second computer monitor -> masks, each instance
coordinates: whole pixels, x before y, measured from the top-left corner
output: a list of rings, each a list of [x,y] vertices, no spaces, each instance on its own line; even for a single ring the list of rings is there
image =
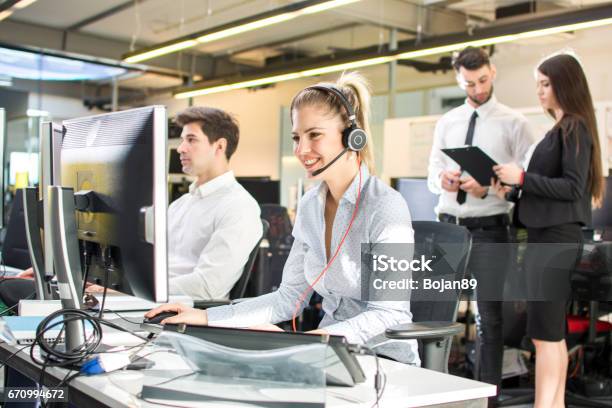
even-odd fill
[[[109,287],[142,298],[160,302],[167,302],[168,292],[167,247],[167,173],[167,115],[164,107],[154,106],[64,121],[64,135],[61,151],[61,186],[73,188],[76,195],[85,198],[79,202],[88,206],[79,210],[76,217],[78,234],[83,249],[89,255],[82,260],[89,264],[89,276],[98,283],[102,283],[106,273],[110,274]]]
[[[427,183],[427,179],[423,178],[392,178],[391,183],[392,187],[396,189],[402,196],[405,200],[409,208],[411,215],[412,221],[436,221],[437,217],[434,210],[438,203],[439,195],[433,194],[429,189]]]

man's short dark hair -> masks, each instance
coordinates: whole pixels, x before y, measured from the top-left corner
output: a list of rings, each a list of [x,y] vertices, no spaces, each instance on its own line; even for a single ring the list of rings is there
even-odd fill
[[[190,123],[199,122],[202,131],[208,138],[210,144],[222,138],[227,139],[226,156],[229,161],[237,147],[239,139],[239,127],[237,122],[233,116],[222,110],[210,107],[194,106],[186,109],[178,113],[175,118],[175,123],[182,127]]]
[[[489,55],[483,48],[475,47],[467,47],[453,57],[453,65],[454,69],[458,72],[461,67],[471,71],[476,70],[480,68],[485,65],[490,65]]]

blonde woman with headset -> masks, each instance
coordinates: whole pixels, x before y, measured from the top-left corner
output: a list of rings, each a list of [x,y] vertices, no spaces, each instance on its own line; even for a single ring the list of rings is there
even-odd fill
[[[308,178],[319,183],[305,194],[300,203],[293,231],[294,241],[290,254],[284,267],[282,283],[277,291],[235,304],[203,310],[192,309],[180,304],[168,304],[149,311],[144,317],[151,318],[162,312],[175,312],[175,316],[165,318],[161,324],[172,323],[281,330],[273,324],[296,318],[308,304],[313,289],[323,297],[322,308],[325,314],[317,330],[311,332],[345,336],[349,342],[370,345],[379,342],[384,336],[385,328],[412,321],[409,301],[374,301],[361,299],[361,243],[414,243],[414,238],[409,210],[401,195],[374,176],[373,149],[369,131],[368,117],[370,105],[370,93],[367,82],[356,72],[342,75],[335,84],[322,83],[302,90],[294,97],[291,106],[292,134],[295,155],[305,169]],[[404,363],[419,364],[416,341],[387,341],[376,349],[378,353]]]

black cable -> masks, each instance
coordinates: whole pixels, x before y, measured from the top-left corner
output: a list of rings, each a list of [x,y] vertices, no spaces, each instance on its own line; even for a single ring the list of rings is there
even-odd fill
[[[82,292],[81,296],[84,297],[87,284],[88,275],[89,275],[90,268],[92,257],[92,249],[89,247],[90,243],[86,240],[83,244],[82,256],[83,254],[84,266],[83,283]]]
[[[182,374],[163,381],[159,383],[153,385],[153,387],[158,387],[156,386],[167,384],[171,382],[175,381],[179,379],[189,377],[197,374],[201,372],[201,370],[196,370],[189,373]]]
[[[87,358],[95,354],[100,354],[95,352],[101,342],[102,334],[102,324],[130,334],[141,339],[145,343],[114,351],[121,352],[135,348],[143,348],[152,340],[113,323],[89,314],[85,311],[76,309],[64,309],[52,313],[41,321],[36,330],[36,334],[33,344],[24,346],[10,355],[4,362],[0,363],[0,368],[4,366],[8,361],[20,352],[30,347],[30,359],[41,367],[38,385],[42,387],[47,367],[61,367],[80,370],[79,365]],[[73,350],[62,350],[58,348],[67,323],[74,321],[83,321],[83,337],[85,341]],[[58,386],[63,386],[83,373],[79,371],[71,375],[69,370],[67,374]],[[61,324],[61,329],[51,342],[45,338],[45,334]],[[33,353],[35,345],[38,345],[45,360],[38,359]],[[92,334],[87,337],[84,326],[87,321],[93,326]],[[46,403],[42,397],[40,401],[42,407],[46,407]]]
[[[103,295],[98,317],[102,320],[103,314],[108,286],[109,277],[112,266],[112,260],[109,247],[105,247],[102,251],[103,252],[102,256],[104,261],[104,280]]]
[[[7,359],[0,363],[0,368],[3,368],[8,362],[11,359],[15,356],[20,352],[24,350],[29,347],[32,347],[32,345],[25,345],[24,347],[20,348],[11,354]]]
[[[89,273],[90,268],[89,264],[85,263],[84,270],[83,280],[82,291],[81,296],[84,298],[87,285],[87,281]]]
[[[0,312],[0,317],[6,316],[7,314],[7,313],[16,308],[19,306],[19,303],[16,303],[16,304]],[[28,299],[32,298],[32,296],[36,295],[36,290],[29,295],[25,298]],[[1,280],[0,283],[2,282]]]
[[[373,356],[375,358],[376,366],[376,372],[374,380],[374,384],[376,395],[376,400],[371,408],[378,407],[386,386],[387,381],[386,376],[383,371],[381,367],[379,358],[378,354],[368,347],[363,345],[352,344],[348,346],[350,351],[357,354],[365,354]]]
[[[78,371],[70,376],[70,370],[58,386],[63,386],[80,375],[80,364],[89,357],[96,354],[96,350],[101,342],[102,336],[102,324],[122,331],[127,332],[144,341],[144,343],[114,352],[121,352],[138,347],[144,348],[151,340],[136,333],[93,315],[89,315],[86,311],[74,309],[64,309],[55,312],[43,319],[37,328],[35,340],[30,350],[30,359],[41,366],[39,381],[39,386],[43,386],[46,367],[60,367]],[[84,342],[72,350],[62,350],[57,348],[67,323],[80,320],[83,324]],[[61,329],[51,344],[45,338],[45,332],[61,325]],[[38,345],[45,357],[43,362],[33,355],[34,345]],[[84,326],[87,321],[93,326],[92,335],[87,337]],[[46,407],[46,402],[41,397],[40,402],[42,407]]]
[[[102,338],[102,324],[120,331],[126,332],[148,343],[149,339],[123,327],[111,322],[89,314],[85,311],[76,309],[62,309],[51,314],[41,321],[37,328],[35,341],[34,343],[39,345],[42,351],[53,358],[56,362],[62,366],[69,365],[82,360],[84,358],[94,354],[100,343]],[[77,347],[75,350],[58,350],[56,346],[57,344],[57,338],[53,345],[49,345],[44,336],[46,332],[56,327],[61,325],[63,331],[66,323],[73,321],[82,321],[84,328],[86,322],[90,323],[93,329],[92,334],[88,337],[84,336],[85,342]],[[32,360],[41,365],[42,362],[34,358]]]
[[[127,318],[123,316],[116,311],[108,309],[107,308],[106,312],[112,313],[121,319],[131,324],[138,325],[139,325],[143,322],[141,321],[134,321]]]
[[[102,328],[99,319],[95,319],[86,312],[82,310],[74,309],[63,309],[52,313],[43,319],[37,328],[34,344],[38,344],[42,353],[44,352],[52,362],[50,366],[60,366],[64,367],[78,362],[89,355],[94,353],[101,341],[102,337]],[[53,345],[49,344],[44,336],[46,332],[56,327],[61,325],[63,331],[66,324],[74,321],[88,322],[92,325],[93,329],[91,336],[73,350],[62,350],[56,347],[59,340],[56,338]],[[40,365],[44,364],[40,360],[36,359],[31,352],[32,360]]]
[[[69,383],[76,378],[85,374],[78,369],[74,374],[70,375],[70,373],[75,369],[70,369],[66,375],[55,387],[58,388],[68,386]],[[150,355],[160,352],[175,352],[171,350],[156,350],[141,356],[137,357],[124,366],[111,371],[105,372],[106,374],[126,369],[129,365],[140,359],[145,358]],[[144,343],[136,346],[132,346],[125,349],[114,351],[115,352],[121,352],[132,349],[137,347],[144,348],[150,341],[149,339]],[[98,354],[113,353],[111,350],[110,352],[100,353],[93,353]],[[45,403],[41,401],[43,408],[45,408]],[[108,378],[110,382],[113,383],[112,379]]]

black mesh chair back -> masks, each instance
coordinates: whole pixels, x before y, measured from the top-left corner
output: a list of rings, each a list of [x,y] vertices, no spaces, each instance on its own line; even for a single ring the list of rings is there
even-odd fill
[[[427,275],[436,276],[447,275],[454,272],[454,279],[459,280],[465,277],[471,244],[471,233],[464,227],[452,224],[433,221],[413,221],[412,225],[415,233],[415,251],[414,258],[424,255],[428,259],[434,257],[435,261],[431,263],[432,271]],[[414,322],[425,321],[444,321],[455,322],[457,315],[460,293],[457,293],[457,298],[453,301],[448,300],[440,301],[411,301],[411,310]],[[447,258],[451,255],[452,251],[452,261],[450,265]]]
[[[21,269],[26,269],[32,266],[28,249],[25,224],[23,204],[23,191],[18,189],[13,201],[7,226],[6,234],[2,250],[2,264]]]
[[[414,221],[412,225],[415,233],[415,251],[414,258],[424,255],[428,259],[434,259],[431,265],[433,271],[426,274],[434,278],[443,276],[448,279],[460,280],[465,278],[471,246],[471,233],[464,227],[452,224],[433,221]],[[445,324],[453,324],[456,320],[461,295],[460,291],[445,291],[444,300],[411,301],[411,310],[414,323],[424,322],[425,333],[430,328],[436,328]],[[426,368],[447,372],[448,368],[448,360],[452,343],[452,335],[435,340],[425,335],[422,339],[417,337],[421,361]],[[450,292],[452,299],[447,298]]]
[[[270,228],[270,224],[265,219],[261,219],[263,231],[262,236],[258,241],[249,255],[248,259],[244,267],[243,272],[240,278],[236,283],[230,292],[230,299],[236,299],[243,298],[245,294],[248,284],[252,274],[252,270],[256,259],[259,252],[260,245],[263,239],[268,237],[269,232]]]

